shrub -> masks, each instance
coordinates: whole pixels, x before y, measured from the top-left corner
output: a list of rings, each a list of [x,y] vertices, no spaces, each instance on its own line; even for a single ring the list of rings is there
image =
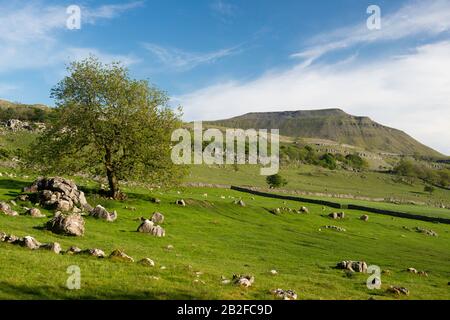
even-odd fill
[[[269,176],[266,179],[266,181],[270,188],[277,188],[283,186],[287,184],[287,180],[282,177],[281,175],[277,174]]]

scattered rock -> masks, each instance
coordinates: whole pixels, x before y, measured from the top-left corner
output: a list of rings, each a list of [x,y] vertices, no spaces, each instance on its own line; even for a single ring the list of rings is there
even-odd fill
[[[309,213],[309,211],[307,207],[303,206],[302,206],[299,211],[303,213]]]
[[[157,204],[161,203],[161,200],[158,198],[153,198],[150,200],[154,203],[158,203]]]
[[[275,275],[279,274],[278,273],[277,270],[270,270],[270,274]]]
[[[281,213],[281,209],[280,208],[276,208],[272,210],[272,213],[275,214],[280,214]]]
[[[59,254],[62,250],[62,249],[59,243],[55,242],[41,245],[40,249],[41,248],[43,248],[52,251],[57,254]]]
[[[416,274],[419,272],[414,268],[408,268],[407,271],[408,272]]]
[[[160,226],[155,226],[153,222],[149,220],[145,220],[145,221],[141,223],[137,230],[138,232],[147,233],[151,234],[157,237],[164,237],[165,235],[165,230]]]
[[[331,229],[341,232],[346,232],[346,229],[338,226],[332,225],[327,225],[322,228]]]
[[[155,266],[155,264],[153,260],[149,258],[143,258],[143,259],[139,261],[139,264],[146,266],[153,267]]]
[[[17,204],[14,200],[10,200],[11,205],[16,206],[17,206]]]
[[[416,232],[423,233],[427,235],[437,237],[438,235],[435,231],[431,230],[418,227],[415,228]]]
[[[234,283],[242,287],[250,287],[254,282],[254,277],[249,275],[240,275],[234,274],[233,277],[233,283]]]
[[[245,207],[246,206],[245,202],[241,199],[238,200],[234,202],[234,203],[242,207]]]
[[[404,287],[394,286],[390,286],[387,290],[387,292],[392,293],[398,295],[404,295],[408,296],[409,295],[409,291],[408,289]]]
[[[40,218],[47,217],[43,214],[42,214],[40,210],[36,208],[31,208],[26,211],[27,216],[28,215],[32,215],[31,216],[36,218]]]
[[[357,272],[366,273],[367,271],[367,263],[364,261],[341,261],[343,262],[339,262],[336,267],[339,269],[343,269],[348,270],[352,272]]]
[[[345,213],[343,212],[332,212],[334,213],[330,213],[329,216],[330,217],[333,219],[344,219],[345,217]]]
[[[184,200],[182,199],[178,199],[177,201],[176,199],[176,204],[182,206],[186,206],[186,204]]]
[[[162,213],[158,212],[154,212],[151,218],[151,221],[156,224],[159,224],[164,222],[164,215]]]
[[[75,246],[72,246],[64,253],[69,254],[78,254],[82,252],[83,251],[79,248]]]
[[[72,236],[80,236],[84,235],[85,227],[85,223],[83,218],[79,213],[74,213],[66,215],[56,211],[54,218],[47,222],[46,228],[51,231],[58,234],[62,234]]]
[[[82,253],[87,254],[92,256],[100,258],[104,258],[106,256],[104,252],[104,251],[100,250],[102,249],[95,248],[91,249],[89,249],[79,252]]]
[[[120,250],[116,249],[110,254],[109,258],[115,260],[123,261],[128,262],[134,262],[134,259],[128,255],[124,252]]]
[[[25,236],[20,243],[23,246],[33,250],[39,249],[41,245],[36,239],[30,236]]]
[[[18,216],[18,213],[15,211],[11,209],[10,205],[3,201],[1,202],[0,203],[0,212],[1,212],[9,216]]]
[[[173,250],[174,248],[174,246],[169,244],[170,245],[167,245],[166,249],[169,250]]]
[[[11,234],[12,235],[8,235],[4,238],[4,242],[6,242],[12,244],[20,243],[22,239],[16,236]]]
[[[297,300],[297,295],[295,291],[291,290],[286,290],[286,291],[282,289],[276,289],[271,292],[277,297],[277,298],[285,300]]]
[[[369,220],[369,216],[367,215],[362,215],[360,218],[360,220],[364,221],[368,221]]]
[[[114,211],[111,213],[106,210],[103,206],[99,205],[98,204],[95,208],[90,211],[90,215],[98,219],[102,219],[108,221],[108,222],[112,222],[116,220],[117,218],[117,213],[118,212]]]
[[[137,231],[139,232],[146,233],[150,233],[152,228],[154,227],[154,223],[151,221],[147,219],[145,219],[138,228]]]

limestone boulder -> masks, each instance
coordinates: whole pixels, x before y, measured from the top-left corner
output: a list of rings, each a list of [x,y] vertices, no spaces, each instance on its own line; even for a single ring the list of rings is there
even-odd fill
[[[164,218],[165,218],[163,214],[159,212],[154,212],[151,218],[151,221],[156,224],[159,224],[164,222]]]
[[[366,262],[364,261],[354,261],[348,260],[350,261],[343,261],[338,263],[336,267],[339,269],[343,269],[348,270],[352,272],[355,272],[366,273],[368,267]]]
[[[125,253],[124,251],[116,249],[110,254],[109,258],[113,260],[128,262],[134,262],[134,259]]]
[[[36,218],[41,218],[46,217],[45,215],[41,213],[41,211],[37,208],[31,208],[26,211],[26,214]]]
[[[21,245],[29,249],[34,250],[39,249],[41,245],[36,239],[30,236],[25,236],[20,242]]]
[[[11,208],[9,204],[3,201],[1,202],[0,203],[0,212],[1,212],[6,215],[11,216],[18,216],[18,213]]]
[[[297,295],[295,291],[293,290],[286,290],[280,289],[276,289],[272,291],[273,295],[279,299],[286,300],[297,300]]]
[[[51,220],[47,222],[46,226],[47,230],[49,230],[55,233],[60,234],[71,236],[83,236],[85,231],[85,223],[83,218],[80,214],[76,213],[68,214],[63,214],[58,211]]]
[[[95,208],[90,211],[90,215],[98,219],[102,219],[108,221],[108,222],[112,222],[116,220],[117,218],[117,211],[109,212],[102,206],[98,204]]]

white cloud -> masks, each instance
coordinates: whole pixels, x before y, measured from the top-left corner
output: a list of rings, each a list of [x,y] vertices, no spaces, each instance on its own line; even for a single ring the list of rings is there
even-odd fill
[[[221,49],[216,51],[205,53],[196,53],[188,52],[175,48],[168,48],[152,43],[144,43],[143,47],[156,57],[164,68],[175,71],[186,71],[194,68],[200,65],[211,63],[228,56],[235,54],[239,52],[239,46]]]
[[[22,69],[37,69],[60,64],[66,61],[68,57],[75,53],[86,52],[89,48],[76,48],[64,43],[63,32],[78,32],[66,30],[66,20],[68,16],[65,6],[47,6],[39,2],[25,4],[18,2],[12,2],[12,4],[2,4],[0,12],[0,72]],[[126,4],[116,5],[105,5],[94,8],[82,7],[82,24],[94,24],[101,19],[112,19],[127,10],[140,6],[143,2],[131,2]],[[110,57],[114,55],[93,50],[92,53],[96,53],[101,57]],[[126,57],[126,62],[132,62],[132,57]],[[116,60],[124,57],[119,54]]]
[[[310,46],[301,51],[290,56],[305,59],[307,65],[324,54],[336,50],[350,47],[357,44],[364,43],[371,43],[385,41],[391,41],[413,36],[422,35],[432,36],[450,31],[450,1],[446,0],[429,0],[427,1],[414,1],[402,7],[397,11],[393,13],[384,15],[382,6],[381,25],[381,30],[369,30],[366,25],[366,20],[357,25],[338,29],[330,33],[321,34],[313,38],[309,42]]]
[[[355,59],[331,65],[308,65],[300,64],[286,71],[270,72],[251,82],[243,83],[232,81],[207,87],[189,94],[174,99],[181,103],[187,120],[200,120],[225,118],[248,112],[307,109],[319,109],[333,107],[339,107],[352,114],[369,116],[380,123],[404,130],[421,141],[445,153],[450,154],[450,133],[448,123],[450,116],[450,41],[445,41],[419,47],[409,54],[360,65]]]
[[[86,22],[91,23],[95,23],[99,19],[110,19],[114,18],[118,16],[122,13],[133,9],[141,7],[144,5],[144,1],[136,1],[127,3],[111,5],[103,5],[97,8],[92,9],[86,8],[86,10],[83,10],[83,18]]]
[[[211,9],[215,12],[223,16],[231,16],[235,15],[237,8],[236,6],[224,0],[216,0],[211,3]]]

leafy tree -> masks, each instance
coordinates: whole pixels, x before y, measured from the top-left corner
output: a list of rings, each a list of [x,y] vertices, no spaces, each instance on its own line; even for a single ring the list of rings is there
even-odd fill
[[[126,179],[145,181],[149,180],[154,183],[164,183],[173,182],[181,176],[183,170],[173,164],[170,158],[171,132],[181,126],[180,115],[169,108],[167,95],[144,80],[131,79],[128,70],[119,63],[104,64],[92,56],[84,60],[71,63],[68,67],[69,74],[52,89],[51,96],[57,101],[54,119],[44,132],[31,147],[29,163],[36,164],[45,172],[75,173],[82,171],[106,175],[109,185],[110,196],[116,199],[120,197],[119,180]]]
[[[284,186],[287,184],[287,180],[283,178],[280,174],[277,174],[273,175],[267,176],[266,181],[270,188],[277,188],[283,186]]]
[[[336,161],[334,156],[330,153],[326,153],[320,157],[320,161],[322,165],[323,166],[332,170],[336,169],[337,167]]]
[[[413,163],[410,161],[403,159],[402,159],[393,170],[396,174],[404,176],[409,176],[411,177],[416,176],[416,169]]]
[[[345,156],[345,158],[346,162],[352,167],[356,169],[367,169],[369,166],[368,162],[360,156],[356,154],[349,154]]]

